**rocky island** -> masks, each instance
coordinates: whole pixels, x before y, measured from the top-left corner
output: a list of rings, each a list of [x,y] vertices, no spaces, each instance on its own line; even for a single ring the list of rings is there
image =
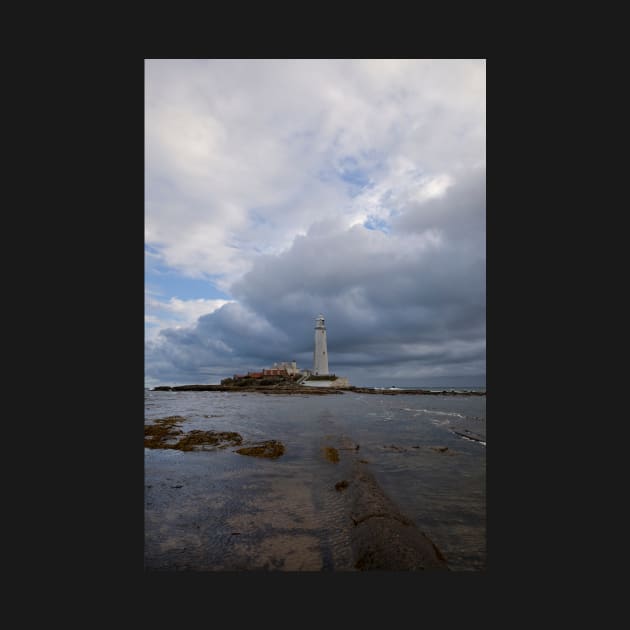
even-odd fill
[[[152,391],[210,391],[233,392],[256,392],[265,394],[286,395],[306,394],[311,395],[341,394],[347,392],[381,395],[438,395],[461,396],[484,396],[486,391],[452,390],[402,389],[388,389],[350,386],[346,387],[309,387],[299,383],[300,378],[296,376],[273,375],[262,378],[258,377],[243,377],[236,379],[223,379],[220,384],[197,384],[170,386],[155,386]]]

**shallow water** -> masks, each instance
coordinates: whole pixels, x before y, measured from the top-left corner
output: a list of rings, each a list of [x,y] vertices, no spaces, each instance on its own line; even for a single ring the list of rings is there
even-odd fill
[[[274,439],[285,444],[285,454],[276,460],[238,455],[232,448],[194,452],[145,448],[145,567],[150,570],[354,570],[344,493],[335,490],[335,483],[349,477],[352,462],[363,459],[385,492],[411,520],[435,542],[453,571],[485,569],[486,545],[485,458],[485,396],[442,396],[345,394],[290,396],[224,392],[145,392],[145,422],[173,415],[183,416],[182,430],[238,431],[243,437],[243,443]],[[329,462],[323,455],[325,445],[339,449],[340,462]],[[433,448],[448,447],[443,453]]]

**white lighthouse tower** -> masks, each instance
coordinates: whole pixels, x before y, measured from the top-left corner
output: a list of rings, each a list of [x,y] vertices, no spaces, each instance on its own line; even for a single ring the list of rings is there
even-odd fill
[[[326,330],[324,322],[324,318],[321,313],[316,319],[315,332],[315,346],[314,351],[313,374],[317,376],[329,374],[327,349]]]

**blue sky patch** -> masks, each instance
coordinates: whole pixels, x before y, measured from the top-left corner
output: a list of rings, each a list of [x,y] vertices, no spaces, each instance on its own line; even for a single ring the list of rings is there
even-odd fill
[[[172,270],[159,273],[149,271],[145,275],[145,285],[147,289],[166,298],[175,297],[183,300],[198,299],[231,299],[231,296],[217,289],[215,285],[209,280],[186,277]]]
[[[370,183],[370,179],[366,171],[360,167],[358,162],[353,156],[346,156],[340,160],[339,166],[341,179],[346,182],[359,187],[365,187]]]
[[[383,219],[370,215],[363,224],[365,228],[372,230],[378,230],[384,233],[389,233],[390,229],[390,225]]]
[[[145,288],[158,296],[165,298],[176,297],[183,300],[198,299],[230,299],[232,297],[216,288],[212,278],[194,278],[188,277],[161,263],[152,256],[145,256]],[[159,251],[146,244],[145,249],[148,253],[157,255]]]

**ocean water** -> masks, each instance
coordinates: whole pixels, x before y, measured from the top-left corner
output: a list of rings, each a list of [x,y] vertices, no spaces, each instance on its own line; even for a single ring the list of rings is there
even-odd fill
[[[280,395],[226,392],[145,392],[145,423],[168,416],[183,416],[182,430],[236,431],[242,435],[244,443],[275,439],[285,444],[285,454],[274,460],[240,455],[234,452],[237,447],[193,452],[145,448],[145,566],[146,570],[245,571],[355,571],[349,537],[350,525],[345,493],[334,488],[337,482],[351,478],[352,465],[360,459],[404,515],[411,519],[439,548],[452,571],[480,571],[486,567],[486,396],[394,395],[346,393],[334,395]],[[339,462],[331,462],[323,455],[325,446],[339,449]]]

